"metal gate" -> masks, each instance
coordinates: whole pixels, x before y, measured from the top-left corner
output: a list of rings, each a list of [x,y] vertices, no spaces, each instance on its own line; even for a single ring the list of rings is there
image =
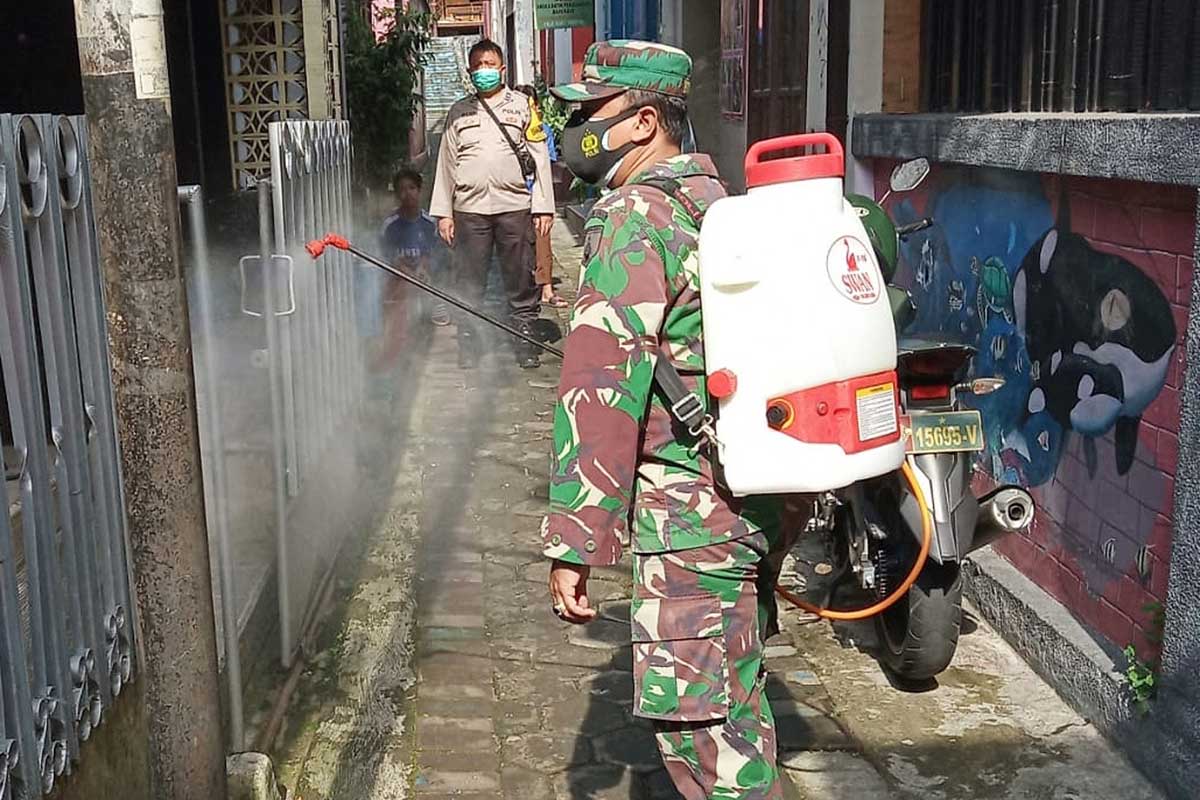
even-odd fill
[[[104,306],[92,213],[84,118],[42,115],[0,116],[0,400],[7,513],[0,514],[0,799],[49,794],[58,776],[70,771],[86,741],[129,681],[134,665],[127,543]]]
[[[346,428],[344,422],[357,410],[364,384],[360,346],[355,327],[352,261],[341,251],[316,263],[304,251],[305,243],[333,231],[349,231],[351,216],[350,178],[351,144],[349,123],[338,121],[289,121],[270,124],[272,213],[270,243],[273,254],[294,259],[294,286],[290,292],[296,313],[277,314],[278,364],[282,394],[280,399],[288,493],[294,498],[313,483],[322,456]],[[283,662],[290,665],[298,634],[316,590],[333,559],[339,539],[319,538],[321,548],[294,547],[290,536],[279,537],[279,592]]]
[[[256,253],[246,254],[248,239],[232,245],[207,237],[199,187],[180,187],[192,271],[189,286],[208,523],[218,578],[215,588],[220,609],[221,657],[228,688],[229,743],[235,752],[249,743],[242,707],[243,674],[251,674],[269,648],[244,641],[251,618],[264,623],[268,585],[277,596],[278,651],[269,653],[287,668],[294,662],[302,632],[350,527],[337,513],[338,502],[327,503],[329,462],[354,450],[347,431],[353,431],[364,388],[361,343],[354,320],[353,263],[342,254],[316,262],[303,250],[305,242],[331,231],[348,231],[351,218],[349,123],[338,121],[290,121],[269,127],[271,177],[257,182],[259,221]],[[242,668],[240,649],[254,660]],[[340,497],[342,505],[354,503],[354,497]],[[256,626],[254,635],[262,636],[268,629]]]

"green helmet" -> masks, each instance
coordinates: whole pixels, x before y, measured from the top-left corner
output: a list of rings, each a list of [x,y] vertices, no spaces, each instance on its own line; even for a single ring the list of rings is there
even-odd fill
[[[873,200],[862,195],[850,194],[845,198],[857,212],[873,248],[885,281],[890,283],[895,275],[898,263],[898,239],[895,225],[880,205]]]

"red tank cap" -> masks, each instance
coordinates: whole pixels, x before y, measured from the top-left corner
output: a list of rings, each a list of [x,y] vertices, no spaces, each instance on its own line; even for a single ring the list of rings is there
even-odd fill
[[[817,132],[770,139],[758,142],[751,146],[745,158],[745,176],[748,189],[766,185],[818,178],[844,177],[845,171],[844,151],[841,144],[834,135],[824,132]],[[823,146],[827,152],[818,154],[763,160],[764,155],[790,149]]]
[[[730,396],[736,391],[737,385],[737,379],[735,374],[730,370],[722,368],[709,375],[707,379],[707,386],[710,396],[720,399]]]

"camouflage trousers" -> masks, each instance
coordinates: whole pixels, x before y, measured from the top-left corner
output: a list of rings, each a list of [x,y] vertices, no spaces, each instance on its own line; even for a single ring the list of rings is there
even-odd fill
[[[778,800],[783,797],[776,761],[776,731],[765,690],[764,639],[775,631],[776,612],[772,590],[783,552],[769,550],[766,535],[757,534],[738,540],[707,547],[657,554],[635,554],[632,614],[635,715],[653,720],[659,749],[673,782],[685,800]]]

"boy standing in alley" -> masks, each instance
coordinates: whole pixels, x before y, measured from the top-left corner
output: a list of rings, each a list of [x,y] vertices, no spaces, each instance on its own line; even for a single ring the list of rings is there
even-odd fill
[[[403,168],[392,178],[397,208],[384,222],[380,234],[380,250],[386,260],[395,267],[426,282],[441,283],[445,266],[445,248],[438,236],[436,222],[421,209],[422,174],[410,168]],[[383,307],[383,341],[373,366],[376,371],[390,369],[403,349],[410,326],[410,312],[421,309],[418,324],[424,324],[424,309],[429,309],[429,321],[438,326],[449,325],[449,315],[445,304],[432,298],[422,296],[420,291],[398,279],[384,275],[381,296]]]

